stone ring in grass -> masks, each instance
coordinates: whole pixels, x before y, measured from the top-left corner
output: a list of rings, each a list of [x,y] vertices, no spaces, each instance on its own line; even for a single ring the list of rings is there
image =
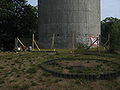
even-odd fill
[[[120,65],[114,62],[106,60],[95,59],[75,58],[60,58],[62,59],[58,59],[50,60],[41,64],[41,68],[46,71],[49,72],[54,75],[59,77],[68,78],[81,78],[89,80],[93,80],[98,79],[102,80],[107,79],[113,79],[119,76],[120,74]]]

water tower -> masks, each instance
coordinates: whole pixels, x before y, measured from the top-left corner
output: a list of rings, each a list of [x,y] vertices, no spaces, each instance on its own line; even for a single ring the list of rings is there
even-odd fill
[[[90,37],[98,37],[96,36],[100,35],[100,0],[39,0],[39,44],[41,48],[52,48],[50,47],[59,48],[72,48],[76,47],[80,44],[82,43],[83,44],[89,45],[91,41],[90,42]]]

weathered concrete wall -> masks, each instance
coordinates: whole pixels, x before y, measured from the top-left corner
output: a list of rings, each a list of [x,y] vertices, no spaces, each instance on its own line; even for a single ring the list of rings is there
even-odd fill
[[[39,0],[39,37],[39,41],[40,47],[45,48],[50,48],[51,46],[53,34],[55,34],[55,48],[73,48],[73,42],[75,46],[80,43],[89,44],[90,40],[89,37],[92,36],[96,36],[100,34],[100,0]]]

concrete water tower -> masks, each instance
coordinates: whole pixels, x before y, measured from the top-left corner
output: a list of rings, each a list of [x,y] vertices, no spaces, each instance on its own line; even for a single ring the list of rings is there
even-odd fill
[[[100,0],[39,0],[39,43],[40,47],[45,48],[51,48],[51,46],[54,42],[54,48],[71,48],[76,47],[81,43],[86,44],[86,45],[90,44],[90,37],[98,37],[96,36],[100,35]]]

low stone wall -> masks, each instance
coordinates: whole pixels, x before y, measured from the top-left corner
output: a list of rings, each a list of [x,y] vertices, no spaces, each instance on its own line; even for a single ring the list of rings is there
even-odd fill
[[[62,78],[73,79],[74,77],[74,79],[78,78],[88,80],[109,80],[114,79],[120,76],[120,65],[114,62],[105,60],[93,59],[87,59],[90,60],[94,60],[104,62],[110,62],[114,64],[119,65],[119,69],[115,72],[108,73],[98,74],[93,74],[95,73],[91,74],[93,73],[89,74],[80,73],[78,74],[68,74],[55,71],[49,69],[45,67],[46,65],[44,64],[53,64],[51,63],[57,60],[73,60],[75,59],[67,58],[61,58],[59,59],[50,60],[45,62],[44,62],[40,65],[41,69],[43,69],[45,71],[50,73],[55,76]],[[79,59],[82,60],[86,60],[83,58]]]

